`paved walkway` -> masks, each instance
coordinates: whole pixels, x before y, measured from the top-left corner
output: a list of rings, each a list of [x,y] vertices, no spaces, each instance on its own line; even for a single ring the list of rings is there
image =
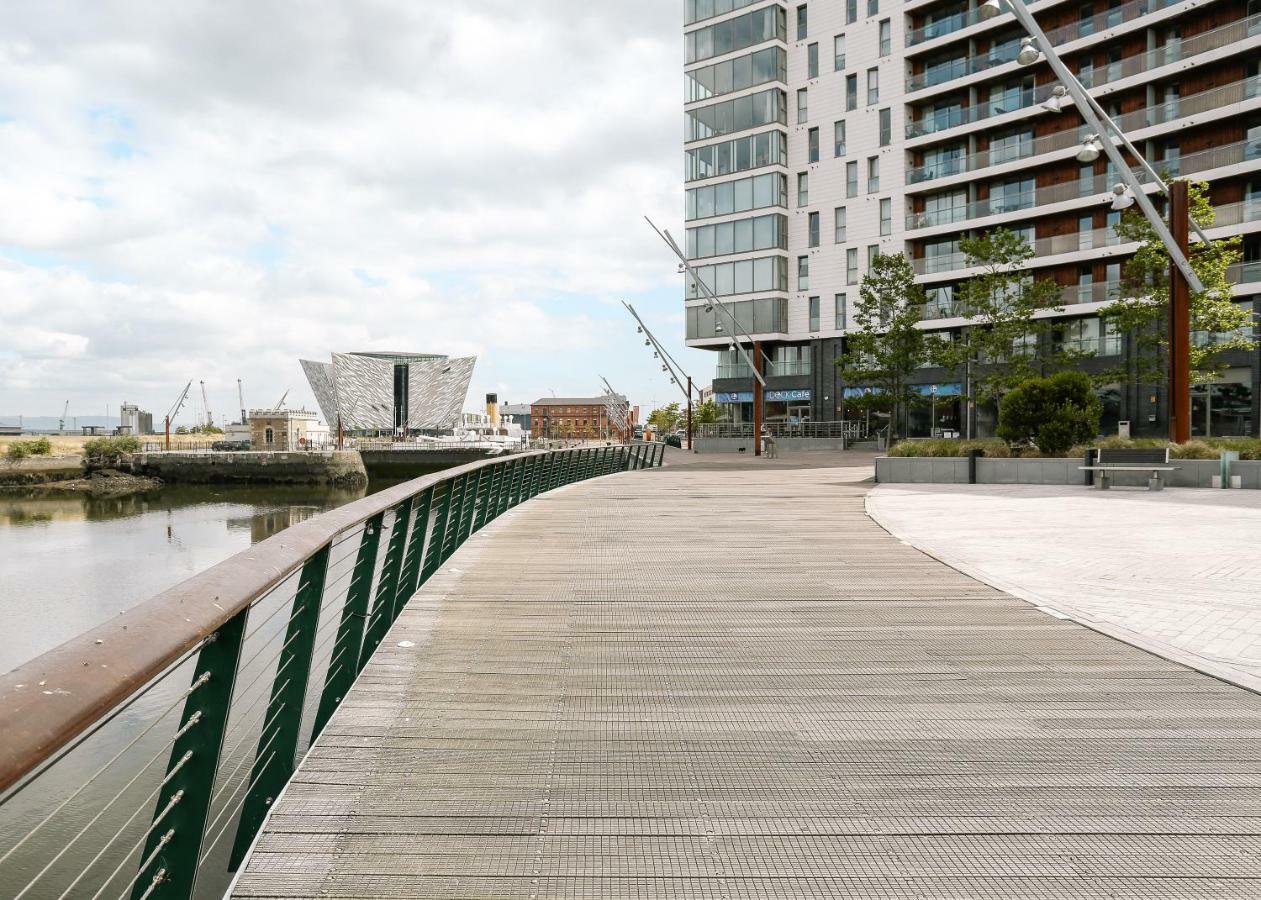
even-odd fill
[[[1261,895],[1261,698],[1034,608],[969,578],[892,538],[864,515],[864,470],[760,467],[747,463],[681,466],[612,476],[544,495],[500,518],[462,548],[408,606],[281,798],[236,889],[238,897],[791,898],[1255,898]]]
[[[947,563],[1033,603],[1052,608],[1123,639],[1256,690],[1261,690],[1261,492],[1169,489],[1161,492],[1115,489],[1105,493],[1082,488],[1003,485],[896,485],[880,485],[868,498],[868,509],[876,520],[902,538]]]

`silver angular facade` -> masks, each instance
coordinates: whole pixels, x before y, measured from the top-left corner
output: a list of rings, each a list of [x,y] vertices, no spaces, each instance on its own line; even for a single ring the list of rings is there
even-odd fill
[[[325,420],[335,427],[339,420],[345,430],[353,432],[390,432],[404,427],[412,431],[446,430],[458,424],[476,362],[476,357],[452,358],[428,354],[381,353],[333,353],[331,363],[302,360],[303,369]]]

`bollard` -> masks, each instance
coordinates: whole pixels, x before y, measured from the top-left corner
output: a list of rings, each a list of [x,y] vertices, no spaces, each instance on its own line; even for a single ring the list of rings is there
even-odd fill
[[[1089,467],[1094,466],[1096,462],[1098,451],[1096,448],[1089,448],[1085,451],[1084,460],[1084,466]],[[1088,469],[1083,472],[1085,486],[1094,486],[1094,472]]]

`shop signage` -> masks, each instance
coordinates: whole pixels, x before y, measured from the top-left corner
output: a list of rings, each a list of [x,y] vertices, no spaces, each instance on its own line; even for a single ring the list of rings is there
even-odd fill
[[[720,404],[753,403],[753,392],[715,392],[714,397],[715,401]]]
[[[811,389],[797,389],[795,390],[769,390],[765,391],[765,399],[768,401],[811,401],[812,393]]]

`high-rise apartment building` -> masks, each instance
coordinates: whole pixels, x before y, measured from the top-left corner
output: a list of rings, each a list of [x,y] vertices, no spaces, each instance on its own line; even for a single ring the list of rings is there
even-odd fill
[[[976,0],[817,0],[795,3],[740,0],[685,0],[685,109],[686,251],[693,264],[769,357],[766,420],[834,421],[845,417],[845,398],[864,386],[842,384],[837,365],[862,277],[875,253],[907,253],[928,296],[923,327],[955,340],[966,323],[954,295],[969,274],[958,240],[1002,226],[1025,235],[1034,247],[1033,274],[1061,285],[1065,304],[1052,340],[1094,354],[1082,367],[1110,370],[1134,350],[1130,336],[1111,332],[1096,315],[1117,293],[1122,261],[1135,249],[1115,237],[1112,187],[1118,180],[1105,155],[1085,165],[1076,158],[1087,129],[1070,101],[1051,111],[1057,82],[1046,61],[1024,66],[1016,59],[1024,33],[1009,12],[983,20]],[[1209,182],[1218,217],[1209,235],[1243,234],[1244,262],[1231,269],[1237,301],[1258,313],[1261,285],[1261,0],[1040,0],[1028,4],[1059,54],[1156,169]],[[1221,382],[1193,389],[1193,435],[1258,434],[1261,362],[1256,352],[1230,352]],[[685,288],[687,344],[716,351],[714,388],[728,421],[752,421],[752,377],[730,344],[730,330],[690,283]],[[1135,433],[1165,433],[1167,395],[1163,385],[1117,384],[1104,389],[1105,430],[1126,419]],[[936,400],[912,415],[912,435],[959,428],[965,419],[958,375],[926,367],[921,389]],[[978,433],[992,429],[993,410],[977,409]]]

